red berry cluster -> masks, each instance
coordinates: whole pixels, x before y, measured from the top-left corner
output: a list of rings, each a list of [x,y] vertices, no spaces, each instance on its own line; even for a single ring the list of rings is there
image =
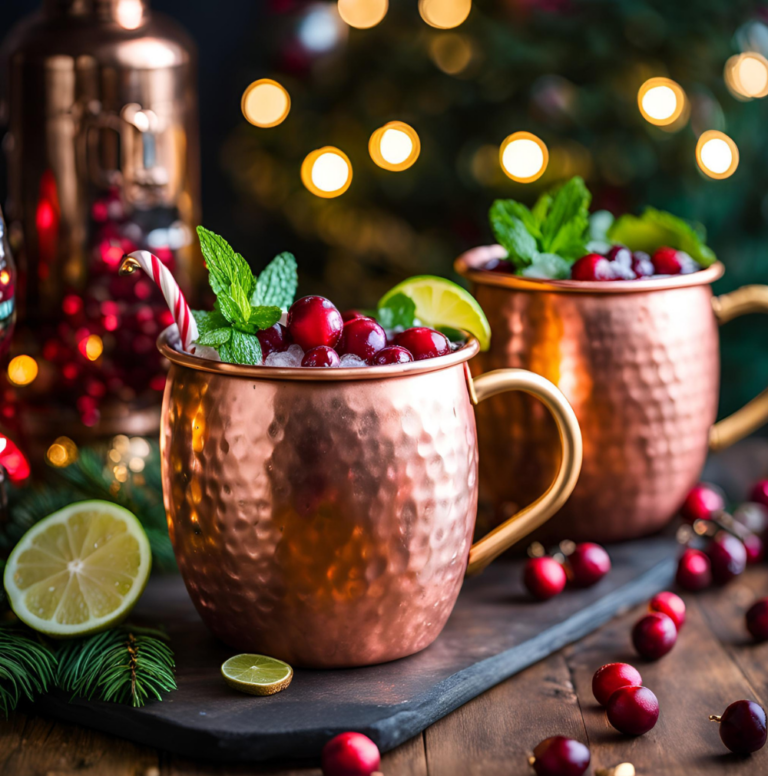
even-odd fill
[[[576,545],[570,553],[563,558],[559,552],[552,555],[531,558],[526,562],[523,573],[523,581],[526,588],[533,596],[541,600],[547,600],[561,593],[569,581],[572,586],[579,588],[590,587],[602,579],[611,569],[610,557],[603,547],[597,544],[587,542]]]
[[[609,281],[642,279],[652,277],[686,274],[696,271],[701,267],[686,253],[666,246],[658,248],[652,255],[639,251],[632,252],[624,246],[614,244],[606,254],[590,253],[577,260],[571,268],[571,276],[572,280],[591,281]]]

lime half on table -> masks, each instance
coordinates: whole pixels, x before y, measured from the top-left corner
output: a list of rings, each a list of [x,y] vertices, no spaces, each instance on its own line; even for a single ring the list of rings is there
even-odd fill
[[[424,275],[411,278],[395,286],[379,301],[379,307],[386,306],[387,301],[397,294],[403,294],[412,299],[416,306],[415,316],[425,325],[433,328],[446,327],[463,330],[476,337],[483,351],[489,348],[491,335],[489,323],[481,307],[471,294],[460,286],[448,280],[435,276]]]
[[[262,696],[275,694],[287,688],[293,677],[293,669],[285,662],[266,656],[254,654],[239,654],[227,660],[221,667],[222,676],[230,687],[249,694]]]

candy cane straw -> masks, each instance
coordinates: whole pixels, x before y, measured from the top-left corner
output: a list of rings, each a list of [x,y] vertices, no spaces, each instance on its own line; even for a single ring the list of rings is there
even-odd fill
[[[160,288],[177,325],[185,351],[192,352],[191,348],[192,344],[198,337],[198,329],[187,302],[181,289],[168,268],[154,255],[144,250],[137,250],[125,256],[119,270],[120,275],[132,274],[137,268],[143,269],[145,273],[149,275]]]

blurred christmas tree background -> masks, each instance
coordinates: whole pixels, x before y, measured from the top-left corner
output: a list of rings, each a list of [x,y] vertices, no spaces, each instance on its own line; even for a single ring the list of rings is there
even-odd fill
[[[768,6],[752,0],[474,0],[468,19],[453,29],[437,30],[423,22],[417,0],[390,0],[385,17],[370,29],[353,29],[343,21],[333,0],[224,0],[216,5],[196,0],[152,0],[153,9],[170,13],[186,25],[199,44],[204,224],[225,236],[259,269],[280,250],[293,250],[299,262],[302,292],[326,294],[341,306],[370,306],[384,290],[408,275],[426,273],[450,275],[453,259],[466,248],[491,241],[486,212],[495,197],[513,197],[531,203],[542,190],[575,173],[584,176],[594,194],[594,206],[620,214],[650,204],[706,225],[710,244],[728,269],[715,291],[724,292],[745,283],[768,283],[768,189],[767,100],[737,98],[725,84],[724,69],[729,57],[748,50],[768,56]],[[722,414],[733,411],[768,384],[767,322],[747,317],[724,328]],[[339,198],[322,199],[303,187],[298,171],[306,154],[328,144],[345,151],[354,170],[350,188]],[[392,120],[406,121],[420,135],[421,153],[413,167],[399,173],[379,169],[368,154],[368,141],[373,131]],[[532,184],[516,184],[503,173],[499,161],[499,143],[518,129],[533,132],[547,144],[550,156],[545,174]],[[686,92],[689,109],[673,131],[651,125],[638,111],[637,89],[654,75],[674,79]],[[285,121],[268,130],[247,124],[240,111],[240,98],[251,81],[266,77],[276,79],[290,93],[291,109]],[[698,169],[695,151],[698,135],[711,128],[726,132],[738,146],[741,165],[730,179],[713,181]],[[38,6],[37,0],[3,0],[6,25]]]

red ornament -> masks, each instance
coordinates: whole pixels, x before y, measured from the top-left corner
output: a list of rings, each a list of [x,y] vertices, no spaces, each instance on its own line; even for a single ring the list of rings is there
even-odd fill
[[[680,509],[681,516],[687,523],[692,524],[696,519],[710,520],[725,508],[724,500],[720,492],[703,483],[699,483],[689,492]]]
[[[650,660],[658,660],[669,652],[675,645],[678,633],[674,621],[668,616],[659,612],[653,612],[642,617],[635,625],[632,631],[632,642],[638,654]]]
[[[751,501],[758,503],[768,508],[768,479],[762,479],[754,485],[751,495]]]
[[[607,708],[607,714],[610,724],[619,731],[626,734],[638,736],[646,733],[654,727],[659,717],[659,707],[658,700],[653,692],[645,687],[636,686],[621,688],[614,693],[609,700]]]
[[[707,551],[711,564],[713,577],[716,583],[723,585],[744,572],[747,562],[747,554],[744,544],[734,536],[721,530],[708,545]]]
[[[642,677],[635,667],[625,663],[611,663],[603,666],[596,671],[593,677],[592,684],[593,695],[600,705],[607,706],[609,700],[616,691],[623,687],[642,685]]]
[[[534,750],[530,762],[537,776],[582,776],[589,766],[591,757],[589,749],[579,741],[562,736],[554,736],[541,741]]]
[[[684,602],[677,594],[666,591],[660,593],[653,597],[649,603],[649,607],[650,611],[663,613],[670,617],[673,621],[678,631],[682,628],[686,619],[686,607]]]
[[[731,752],[742,755],[749,754],[759,750],[765,745],[768,735],[765,710],[758,704],[752,701],[740,700],[729,705],[721,716],[710,716],[710,720],[720,723],[719,731],[722,742]]]
[[[583,588],[594,585],[610,571],[611,567],[610,558],[604,548],[597,544],[586,542],[577,545],[573,552],[568,556],[567,560],[569,571],[569,577],[574,586]]]
[[[541,600],[547,600],[560,593],[564,589],[567,579],[563,566],[552,557],[538,557],[527,560],[524,569],[523,580],[526,588],[532,595]]]
[[[754,603],[746,613],[746,627],[755,640],[759,642],[768,641],[768,598],[763,598]]]
[[[325,744],[321,757],[321,764],[323,776],[369,776],[380,769],[380,755],[379,750],[375,743],[365,735],[354,732],[347,732],[338,735]]]
[[[683,588],[690,591],[699,591],[712,584],[712,573],[710,560],[704,553],[696,549],[688,548],[682,554],[679,560],[676,578],[677,583]]]

